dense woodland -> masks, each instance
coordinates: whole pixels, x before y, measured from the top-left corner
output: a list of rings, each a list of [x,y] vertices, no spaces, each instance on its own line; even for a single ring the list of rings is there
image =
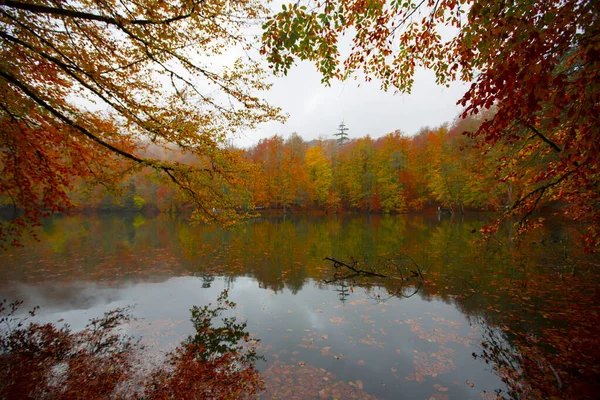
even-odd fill
[[[293,133],[286,139],[279,135],[260,140],[257,145],[245,150],[228,149],[232,152],[239,152],[251,166],[245,176],[247,195],[244,209],[260,211],[271,209],[285,212],[292,211],[321,210],[327,212],[353,211],[383,213],[402,213],[440,206],[455,212],[505,210],[523,193],[527,191],[530,177],[544,158],[537,154],[528,159],[530,169],[516,173],[517,165],[513,165],[506,171],[498,172],[502,163],[507,164],[518,148],[518,143],[501,151],[490,151],[490,147],[480,146],[464,133],[475,130],[481,123],[480,119],[471,118],[432,129],[423,127],[417,135],[409,136],[398,130],[379,138],[364,137],[344,140],[324,138],[307,142],[299,134]],[[170,186],[153,178],[152,170],[146,169],[139,172],[123,182],[117,195],[105,193],[102,187],[80,187],[81,193],[72,193],[76,207],[85,210],[120,210],[166,212],[183,212],[192,206]],[[187,164],[201,164],[200,160],[181,151],[148,146],[146,150],[156,156]]]

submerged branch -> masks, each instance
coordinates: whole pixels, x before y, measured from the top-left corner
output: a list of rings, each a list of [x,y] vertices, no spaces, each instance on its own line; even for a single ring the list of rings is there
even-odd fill
[[[355,274],[350,277],[363,276],[375,277],[405,281],[412,277],[419,277],[424,282],[424,278],[420,267],[416,261],[407,255],[405,256],[413,263],[417,270],[408,270],[411,272],[412,276],[404,278],[400,267],[390,260],[384,257],[380,257],[396,267],[399,273],[400,273],[400,277],[390,275],[386,275],[371,271],[364,270],[357,267],[357,262],[353,260],[352,265],[342,261],[329,257],[325,257],[324,260],[330,261],[334,263],[334,268],[344,267],[348,269]]]
[[[418,293],[425,282],[418,264],[412,258],[407,257],[416,267],[418,271],[409,270],[413,275],[405,278],[402,274],[401,266],[398,265],[391,260],[384,257],[379,257],[395,267],[400,274],[400,277],[383,274],[358,268],[358,262],[351,257],[351,263],[349,263],[329,257],[325,257],[324,260],[333,262],[336,272],[333,279],[324,279],[323,282],[327,284],[333,284],[338,282],[342,282],[362,277],[372,277],[390,279],[399,282],[399,287],[394,283],[395,290],[393,292],[388,288],[389,295],[388,299],[392,297],[409,298]],[[416,288],[409,294],[405,294],[405,284],[412,278],[420,278],[421,278]],[[350,271],[345,274],[340,273],[337,271],[341,266]],[[378,294],[376,299],[380,301],[382,300]]]
[[[325,257],[324,260],[331,261],[334,263],[334,268],[338,268],[343,266],[349,269],[357,274],[361,276],[368,276],[385,278],[396,279],[402,279],[396,277],[385,275],[356,268],[346,263],[329,257]]]

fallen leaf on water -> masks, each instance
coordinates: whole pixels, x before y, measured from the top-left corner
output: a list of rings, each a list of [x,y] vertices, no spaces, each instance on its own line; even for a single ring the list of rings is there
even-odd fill
[[[474,385],[471,381],[467,380],[466,381],[467,385],[469,385],[472,389],[474,386]]]
[[[439,384],[435,384],[434,387],[437,390],[441,392],[444,392],[448,391],[448,388],[443,386]]]
[[[449,395],[440,393],[436,393],[427,400],[448,400],[448,396]]]
[[[489,393],[485,391],[484,391],[480,393],[480,396],[482,400],[501,400],[502,398],[501,396],[491,393]]]

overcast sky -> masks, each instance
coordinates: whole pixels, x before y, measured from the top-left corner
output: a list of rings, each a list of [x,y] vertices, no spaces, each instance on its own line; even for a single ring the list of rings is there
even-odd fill
[[[469,84],[458,82],[451,84],[449,88],[436,85],[434,75],[431,71],[417,70],[411,95],[404,95],[382,92],[377,81],[369,82],[350,80],[346,82],[333,81],[331,87],[325,87],[321,82],[321,76],[312,63],[300,61],[285,77],[273,78],[274,87],[264,97],[274,105],[281,107],[290,116],[285,124],[275,123],[265,124],[255,131],[249,132],[234,140],[234,144],[241,147],[248,147],[256,144],[261,139],[278,134],[286,138],[294,131],[307,141],[321,137],[332,138],[342,120],[349,129],[349,138],[356,138],[368,135],[375,138],[397,130],[401,131],[408,135],[415,135],[424,126],[434,127],[446,122],[452,122],[462,109],[455,104],[468,89]],[[352,46],[352,30],[347,35],[341,38],[338,44],[342,59]],[[445,40],[450,40],[457,31],[451,27],[440,27],[438,32]],[[271,5],[272,10],[279,11],[283,3],[290,3],[290,0],[274,0]],[[423,5],[414,18],[420,19],[431,11]],[[262,30],[256,31],[260,35]]]
[[[286,124],[274,123],[265,124],[256,131],[247,133],[233,141],[237,146],[246,147],[256,144],[260,139],[278,134],[287,139],[292,132],[296,132],[307,141],[321,137],[332,138],[342,120],[349,129],[349,138],[355,138],[369,135],[376,138],[398,129],[406,134],[413,135],[425,126],[435,127],[445,122],[450,122],[460,113],[460,107],[455,104],[467,89],[467,84],[455,82],[449,88],[436,85],[434,73],[423,70],[417,72],[413,89],[411,95],[388,93],[381,91],[377,82],[366,83],[361,81],[333,82],[331,87],[327,87],[320,83],[321,76],[312,64],[304,62],[293,68],[286,77],[273,78],[274,85],[272,89],[265,97],[274,105],[280,106],[290,116]]]

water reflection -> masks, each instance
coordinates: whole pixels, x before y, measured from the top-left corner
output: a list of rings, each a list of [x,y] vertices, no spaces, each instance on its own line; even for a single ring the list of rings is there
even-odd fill
[[[281,395],[289,388],[294,388],[294,394],[300,396],[308,387],[321,385],[320,391],[330,387],[321,378],[330,377],[332,383],[361,381],[364,392],[384,398],[395,398],[397,393],[413,393],[416,398],[428,398],[436,392],[431,386],[437,384],[449,389],[450,398],[465,399],[471,397],[476,398],[481,390],[493,390],[504,385],[492,374],[483,368],[480,362],[464,354],[478,337],[479,328],[470,326],[466,317],[453,307],[439,300],[424,302],[417,298],[406,300],[391,299],[384,303],[373,299],[368,292],[355,288],[348,291],[343,304],[337,290],[312,282],[294,295],[287,288],[277,292],[261,289],[253,278],[240,277],[234,281],[216,277],[210,288],[202,288],[203,280],[195,277],[179,277],[160,282],[143,282],[112,286],[98,285],[93,292],[97,294],[93,301],[76,293],[85,283],[64,283],[65,293],[71,294],[69,301],[58,302],[36,286],[22,286],[19,295],[51,306],[42,308],[42,321],[54,322],[63,318],[76,329],[83,328],[89,319],[100,315],[107,310],[129,304],[136,304],[134,312],[146,344],[168,347],[195,331],[188,321],[189,311],[195,304],[207,304],[214,301],[222,289],[229,288],[231,300],[237,303],[237,312],[233,315],[248,320],[247,329],[261,340],[260,354],[265,356],[268,362],[258,364],[261,370],[273,378],[285,372],[287,381],[266,383],[272,396]],[[336,390],[346,394],[358,388],[339,384]],[[463,383],[467,378],[479,385],[476,392]],[[312,372],[299,383],[294,374]],[[443,361],[438,360],[440,340],[445,354]],[[451,327],[443,326],[443,321],[453,321]],[[420,339],[427,332],[437,335]],[[415,357],[423,357],[419,364],[414,364]],[[310,378],[321,382],[305,381]]]
[[[145,337],[166,346],[194,331],[187,318],[191,306],[209,304],[224,288],[230,289],[230,298],[238,304],[237,315],[248,320],[248,330],[261,339],[261,352],[269,362],[258,365],[268,378],[267,397],[373,395],[385,398],[398,398],[398,393],[409,393],[411,398],[474,398],[508,389],[481,350],[480,343],[505,327],[516,332],[542,332],[546,320],[538,312],[555,292],[532,296],[525,307],[516,301],[531,290],[513,283],[538,281],[549,270],[562,274],[573,270],[573,260],[587,260],[571,243],[571,228],[552,226],[538,232],[517,253],[513,243],[500,240],[481,245],[476,234],[486,222],[481,219],[440,219],[435,216],[343,216],[253,220],[229,232],[207,226],[191,227],[183,217],[102,216],[56,218],[44,224],[41,242],[0,256],[0,290],[5,297],[24,299],[31,305],[41,305],[44,321],[67,320],[76,328],[108,309],[133,304]],[[323,257],[354,261],[376,272],[402,279],[334,279],[335,268]],[[502,336],[509,345],[519,335]]]
[[[5,399],[40,398],[117,398],[140,399],[193,398],[251,398],[264,389],[264,380],[255,366],[257,360],[265,360],[255,352],[259,340],[251,339],[246,329],[247,323],[223,314],[235,308],[235,304],[228,299],[228,291],[224,290],[217,298],[215,305],[195,306],[190,310],[193,333],[181,342],[171,343],[176,347],[170,352],[151,352],[131,335],[125,333],[131,322],[130,308],[116,308],[97,318],[91,318],[85,328],[73,331],[68,325],[55,323],[42,324],[35,320],[35,309],[20,317],[16,315],[21,302],[8,303],[0,299],[0,374],[4,378],[0,383],[0,397]],[[147,344],[149,339],[143,336],[142,341]],[[156,356],[152,363],[147,356]]]
[[[286,287],[295,292],[301,289],[306,279],[322,279],[323,257],[374,259],[381,256],[394,257],[400,252],[409,253],[422,264],[438,264],[448,262],[460,265],[465,258],[478,250],[469,231],[481,229],[485,221],[475,219],[458,223],[447,220],[439,222],[434,214],[428,217],[382,216],[356,217],[342,216],[252,220],[234,230],[224,231],[214,227],[191,227],[185,219],[170,216],[144,217],[133,214],[122,216],[84,216],[49,219],[44,225],[41,243],[29,242],[25,249],[16,249],[9,254],[0,255],[4,267],[0,272],[0,281],[41,281],[50,279],[69,280],[120,281],[129,277],[153,277],[157,275],[205,274],[212,275],[216,272],[229,276],[250,275],[256,277],[263,287],[278,290]],[[141,224],[137,221],[140,217],[145,221]]]

